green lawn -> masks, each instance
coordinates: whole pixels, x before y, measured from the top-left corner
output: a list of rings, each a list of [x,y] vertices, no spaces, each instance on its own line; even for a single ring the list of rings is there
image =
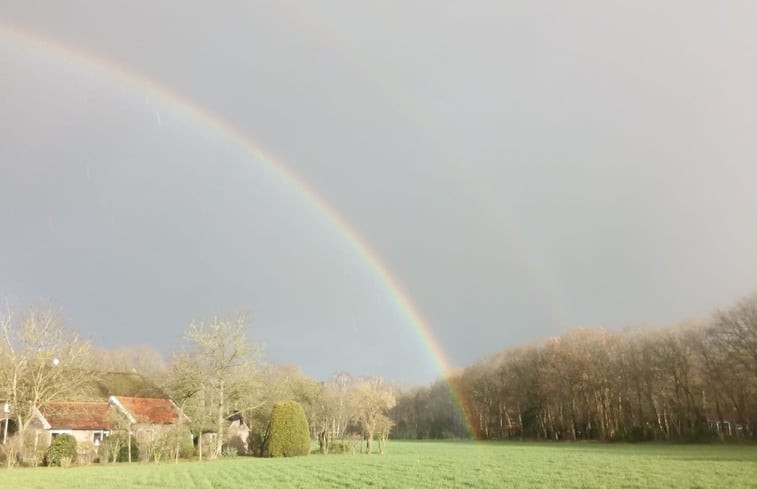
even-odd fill
[[[757,446],[679,446],[642,444],[636,445],[586,443],[566,444],[529,443],[390,442],[386,455],[336,455],[325,457],[317,455],[288,459],[260,459],[243,457],[212,462],[184,462],[179,464],[94,466],[63,469],[49,468],[0,470],[0,487],[29,489],[126,488],[385,488],[474,488],[478,487],[561,488],[757,488]]]

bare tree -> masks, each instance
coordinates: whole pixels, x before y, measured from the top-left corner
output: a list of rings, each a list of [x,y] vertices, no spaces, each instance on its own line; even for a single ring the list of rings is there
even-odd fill
[[[721,348],[728,351],[731,360],[743,367],[746,373],[752,376],[757,382],[757,293],[742,300],[732,307],[724,311],[718,311],[715,315],[715,326],[710,333],[713,341]]]
[[[103,449],[105,454],[105,459],[111,458],[112,463],[116,463],[123,447],[127,447],[127,461],[131,462],[132,449],[131,444],[132,444],[131,421],[121,412],[112,405],[106,418],[110,427],[110,434],[105,440]]]
[[[325,385],[327,395],[331,397],[333,405],[331,411],[331,424],[330,429],[333,437],[340,438],[344,435],[345,430],[349,420],[348,401],[348,395],[355,381],[350,374],[346,372],[339,372],[331,377]]]
[[[396,400],[391,391],[383,387],[379,381],[363,381],[355,386],[350,393],[350,410],[354,418],[360,425],[367,443],[367,454],[371,453],[374,436],[381,431],[384,438],[388,433],[388,426],[386,420],[386,413],[396,405]]]
[[[59,313],[51,308],[31,308],[16,317],[10,306],[6,305],[5,311],[0,314],[0,397],[5,399],[21,433],[25,432],[31,422],[34,410],[48,402],[91,388],[98,374],[92,367],[92,351],[90,343],[80,338],[77,332],[69,328]]]
[[[216,436],[215,447],[210,456],[214,458],[220,455],[223,444],[226,420],[230,414],[229,407],[244,398],[254,384],[257,371],[258,351],[244,333],[246,322],[244,316],[229,320],[216,318],[210,323],[191,323],[186,332],[188,350],[184,356],[177,357],[181,364],[179,369],[185,371],[183,402],[186,406],[190,398],[196,408],[190,418],[197,418],[199,422],[213,413]],[[198,436],[202,437],[202,427]]]
[[[391,430],[394,426],[394,423],[391,418],[381,413],[377,418],[376,423],[376,434],[378,438],[379,452],[380,454],[384,454],[389,434]]]
[[[178,352],[174,356],[171,364],[165,389],[179,408],[180,412],[187,415],[188,421],[181,414],[177,420],[174,452],[176,464],[178,463],[181,447],[181,435],[185,422],[190,432],[198,434],[198,454],[201,462],[203,455],[201,438],[204,429],[210,422],[210,409],[205,404],[203,372],[194,364],[192,356],[185,352]]]

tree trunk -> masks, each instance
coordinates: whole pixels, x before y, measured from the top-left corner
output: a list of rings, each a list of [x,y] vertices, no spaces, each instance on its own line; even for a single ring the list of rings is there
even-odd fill
[[[519,430],[520,440],[523,441],[524,439],[524,428],[523,424],[522,413],[520,403],[518,403],[517,406],[518,414]]]
[[[224,403],[223,399],[224,395],[224,384],[225,383],[221,382],[219,388],[218,412],[217,425],[217,431],[215,453],[215,457],[221,456],[222,451],[223,440],[224,416]]]
[[[179,462],[180,450],[181,442],[181,438],[180,421],[177,425],[176,445],[175,446],[175,463],[178,464]]]

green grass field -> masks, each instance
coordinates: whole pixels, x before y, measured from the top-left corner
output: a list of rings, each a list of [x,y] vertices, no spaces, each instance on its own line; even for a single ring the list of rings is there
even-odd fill
[[[0,487],[25,489],[182,488],[473,488],[481,487],[558,488],[757,488],[757,446],[677,446],[641,444],[637,445],[584,443],[570,444],[430,442],[390,442],[386,455],[336,455],[325,457],[318,455],[286,459],[260,459],[244,457],[208,462],[183,462],[179,464],[143,465],[139,464],[99,465],[64,469],[50,468],[0,470]]]

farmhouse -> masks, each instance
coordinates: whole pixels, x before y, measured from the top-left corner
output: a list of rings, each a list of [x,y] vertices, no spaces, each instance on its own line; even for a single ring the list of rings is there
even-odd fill
[[[50,402],[35,410],[35,421],[32,427],[35,431],[35,445],[48,446],[53,436],[61,434],[70,434],[80,443],[91,443],[97,446],[114,429],[128,430],[139,438],[144,437],[150,438],[167,425],[172,425],[187,418],[170,399],[122,397],[112,396],[106,401],[85,402],[87,401]]]
[[[109,432],[113,421],[112,416],[112,411],[108,402],[75,402],[50,402],[35,410],[35,422],[33,426],[36,430],[35,438],[40,445],[48,446],[52,437],[61,434],[71,434],[79,443],[88,442],[98,445]]]

